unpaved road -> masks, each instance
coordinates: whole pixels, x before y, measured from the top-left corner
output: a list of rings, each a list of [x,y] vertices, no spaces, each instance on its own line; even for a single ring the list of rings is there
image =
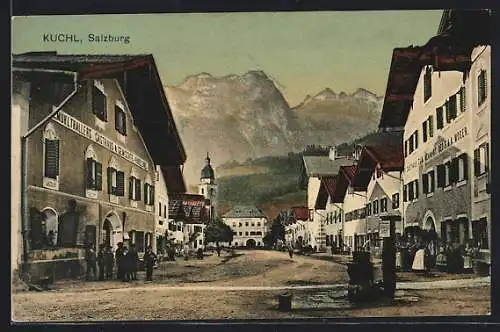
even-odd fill
[[[342,316],[381,316],[485,314],[490,311],[491,296],[489,287],[480,287],[455,290],[430,290],[408,291],[394,304],[361,308],[340,309],[332,307],[319,310],[301,309],[298,302],[291,313],[278,312],[276,296],[283,291],[270,289],[265,287],[341,284],[347,282],[346,266],[305,256],[295,256],[291,261],[286,253],[271,251],[242,251],[235,258],[210,256],[203,260],[178,261],[163,264],[155,272],[155,282],[147,284],[143,283],[144,273],[139,274],[140,282],[124,283],[117,281],[95,282],[67,281],[56,284],[53,290],[45,292],[19,292],[13,294],[13,320],[20,321],[120,320],[155,320],[243,319]],[[305,298],[322,291],[318,289],[294,289],[293,293],[296,298]],[[190,286],[204,287],[217,286],[216,290],[188,290]],[[263,289],[243,290],[233,290],[229,287],[260,287]],[[220,288],[228,285],[227,291]],[[182,286],[188,289],[180,289],[176,286]]]

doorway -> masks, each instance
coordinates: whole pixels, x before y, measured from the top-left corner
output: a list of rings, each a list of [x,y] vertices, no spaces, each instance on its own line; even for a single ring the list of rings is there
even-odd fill
[[[256,241],[253,239],[249,239],[248,241],[247,239],[246,246],[246,247],[252,249],[256,247]]]

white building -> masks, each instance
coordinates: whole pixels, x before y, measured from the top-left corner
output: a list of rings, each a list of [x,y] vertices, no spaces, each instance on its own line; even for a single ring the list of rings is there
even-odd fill
[[[155,194],[155,241],[153,241],[153,251],[158,253],[162,253],[165,249],[165,236],[168,229],[169,220],[168,215],[168,194],[167,187],[161,167],[157,164],[156,169]]]
[[[325,222],[326,244],[327,248],[333,246],[333,250],[337,252],[342,251],[343,245],[343,199],[338,202],[336,200],[336,185],[339,175],[332,177],[323,177],[321,180],[321,185],[316,203],[316,209],[324,211],[326,218]]]
[[[217,210],[217,206],[218,186],[215,182],[215,173],[210,163],[211,160],[207,152],[206,163],[203,169],[201,170],[200,183],[198,187],[199,189],[199,194],[203,196],[210,201],[209,214],[209,220],[214,220],[218,217]]]
[[[335,176],[338,172],[340,167],[346,165],[350,165],[354,162],[351,157],[337,155],[336,148],[332,148],[329,156],[303,156],[303,168],[302,175],[303,179],[307,180],[307,198],[309,213],[309,220],[313,222],[309,225],[312,233],[311,246],[318,251],[326,251],[326,212],[324,209],[316,208],[316,203],[321,185],[321,178]]]
[[[263,238],[267,232],[268,228],[268,218],[259,208],[252,206],[235,206],[228,212],[222,216],[224,223],[233,229],[233,241],[228,245],[233,245],[237,247],[243,247],[252,248],[264,246]]]

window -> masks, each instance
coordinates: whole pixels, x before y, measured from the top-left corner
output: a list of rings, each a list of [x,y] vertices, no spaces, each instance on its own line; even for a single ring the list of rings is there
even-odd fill
[[[99,191],[102,190],[102,164],[96,161],[96,156],[94,151],[91,145],[87,148],[86,157],[86,188],[91,190],[95,190]]]
[[[376,201],[373,201],[373,213],[374,215],[378,214],[379,210],[378,212],[379,209],[377,208],[379,207],[378,204],[378,200],[374,200]]]
[[[60,160],[60,143],[59,138],[56,134],[52,124],[49,123],[46,127],[43,135],[44,139],[44,177],[53,180],[57,180],[59,175]],[[53,189],[57,189],[58,185],[54,182],[54,186],[49,186]],[[45,180],[44,185],[45,187]]]
[[[254,227],[255,227],[255,223],[252,222],[251,226]]]
[[[437,166],[437,186],[438,188],[442,188],[445,187],[446,183],[446,169],[445,165],[442,164]]]
[[[366,211],[367,216],[370,216],[372,212],[371,209],[372,205],[371,203],[367,203],[366,208],[367,213]]]
[[[260,227],[261,225],[260,221],[259,223],[258,221],[257,226]]]
[[[449,161],[444,164],[445,166],[445,181],[444,186],[446,187],[451,185],[451,165],[452,164],[451,161]]]
[[[399,193],[396,193],[392,195],[392,209],[398,209],[399,207]]]
[[[458,96],[454,95],[450,97],[446,104],[446,117],[447,123],[449,123],[456,118],[457,114],[457,97]]]
[[[387,198],[382,198],[380,201],[380,208],[381,212],[387,212]]]
[[[157,203],[159,204],[159,216],[163,215],[162,214],[162,206],[161,202]]]
[[[135,240],[136,250],[139,252],[144,252],[145,239],[144,232],[140,231],[136,231],[135,234]]]
[[[435,191],[435,173],[433,169],[432,171],[431,171],[427,173],[428,189],[428,193],[431,193]]]
[[[248,236],[248,232],[245,232],[245,236]]]
[[[234,221],[232,224],[233,229],[234,228],[236,227],[236,223]]]
[[[408,143],[407,139],[404,143],[404,157],[407,157],[408,153]]]
[[[419,193],[419,185],[418,180],[416,180],[414,181],[415,191],[415,199],[418,199]]]
[[[418,184],[418,180],[414,180],[407,185],[408,187],[408,201],[413,201],[414,199],[418,199],[419,188]]]
[[[415,146],[414,148],[414,135],[411,135],[409,139],[409,154],[411,154],[414,150]]]
[[[239,232],[239,236],[242,236],[242,232]]]
[[[408,185],[404,185],[403,188],[403,202],[407,202],[408,200]]]
[[[167,215],[167,208],[165,204],[164,205],[163,211],[163,215],[166,219]]]
[[[201,188],[201,194],[204,195],[204,188]]]
[[[486,99],[487,97],[487,82],[486,71],[482,69],[478,77],[478,106],[482,105]]]
[[[141,180],[134,176],[130,176],[129,179],[129,199],[133,200],[134,201],[140,201],[141,199]]]
[[[249,225],[249,223],[247,222],[245,222],[245,226],[248,227]]]
[[[153,205],[154,203],[154,186],[153,186],[149,183],[144,183],[144,203],[147,205]]]
[[[121,108],[117,105],[115,105],[115,129],[121,134],[125,136],[127,134],[126,127],[126,115],[123,109]]]
[[[99,119],[103,121],[107,121],[107,99],[105,93],[104,95],[103,87],[99,85],[99,87],[97,82],[95,82],[92,88],[92,108],[93,112]]]
[[[425,71],[424,78],[424,102],[425,102],[431,97],[432,91],[432,68],[429,66],[428,66]]]
[[[489,144],[487,143],[483,143],[478,148],[474,150],[474,172],[475,176],[479,176],[484,174],[488,172],[489,170]]]
[[[418,147],[418,131],[417,129],[414,133],[415,138],[414,139],[414,143],[415,151]]]
[[[117,164],[112,161],[107,169],[108,191],[109,195],[120,196],[124,196],[124,172],[118,170],[116,165]]]
[[[460,102],[460,108],[461,112],[465,112],[466,110],[466,96],[465,92],[466,92],[464,85],[463,87],[461,87],[459,92]]]
[[[453,158],[449,163],[449,171],[448,175],[449,177],[448,181],[448,185],[450,185],[457,182],[458,180],[459,162],[459,158]]]
[[[422,123],[423,135],[423,142],[426,142],[427,140],[427,124],[428,126],[427,119],[426,121]]]
[[[436,119],[437,129],[442,129],[444,127],[443,112],[443,107],[440,107],[436,109]]]
[[[428,133],[429,137],[433,137],[434,136],[433,133],[433,117],[431,114],[428,118],[427,122],[428,124]]]
[[[478,221],[472,221],[472,230],[474,245],[478,245],[480,249],[487,249],[489,248],[488,241],[487,218],[482,218]]]

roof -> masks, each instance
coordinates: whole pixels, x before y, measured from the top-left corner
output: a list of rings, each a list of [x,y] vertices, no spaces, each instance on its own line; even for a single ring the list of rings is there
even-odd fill
[[[331,196],[331,201],[334,203],[343,203],[346,192],[348,187],[353,183],[357,166],[355,165],[348,166],[344,166],[340,167],[339,175],[336,178],[334,190],[333,194]],[[354,188],[357,189],[359,188]]]
[[[186,193],[186,187],[183,175],[181,170],[179,166],[160,166],[161,171],[166,184],[168,194],[169,193]]]
[[[316,201],[315,208],[318,209],[324,209],[326,208],[326,204],[328,200],[328,197],[333,197],[334,193],[335,195],[336,187],[337,177],[322,177],[319,192]]]
[[[117,80],[124,94],[134,119],[134,123],[139,130],[155,163],[159,165],[182,165],[186,159],[186,154],[176,127],[170,107],[167,100],[154,58],[151,54],[125,55],[105,55],[87,54],[71,55],[54,52],[30,52],[21,54],[13,54],[13,67],[28,69],[45,69],[60,70],[70,72],[77,72],[79,80],[112,78]]]
[[[444,12],[438,35],[433,37],[423,46],[412,46],[394,49],[392,55],[383,107],[379,125],[380,129],[404,127],[408,114],[413,103],[413,97],[423,66],[432,65],[435,71],[459,71],[466,73],[471,67],[471,53],[474,47],[481,45],[489,45],[491,36],[490,15],[483,11],[477,11],[457,11],[450,16],[449,10]]]
[[[378,164],[384,172],[395,171],[400,171],[404,170],[404,157],[402,143],[401,141],[396,144],[390,145],[372,145],[364,147],[360,157],[356,171],[355,180],[355,185],[360,188],[366,189],[374,172]]]
[[[249,206],[237,205],[239,206],[234,206],[230,211],[223,215],[224,218],[267,218],[263,211],[260,209],[254,206]]]
[[[187,223],[202,223],[208,221],[208,215],[206,207],[208,202],[202,195],[192,194],[182,194],[177,193],[173,194],[169,194],[169,218]]]
[[[349,165],[353,163],[353,161],[349,159],[345,158],[341,158],[333,160],[326,156],[303,156],[303,160],[306,173],[309,177],[314,176],[323,176],[334,175],[338,173],[340,166]]]
[[[295,219],[298,221],[301,220],[309,220],[309,211],[308,207],[292,207],[291,209]]]

